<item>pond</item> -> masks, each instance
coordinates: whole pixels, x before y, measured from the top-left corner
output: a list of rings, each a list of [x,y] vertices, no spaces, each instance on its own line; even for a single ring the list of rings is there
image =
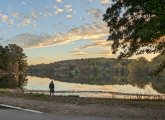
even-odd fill
[[[132,95],[137,97],[136,93],[137,94],[144,95],[163,95],[164,97],[164,94],[157,91],[152,88],[152,84],[149,83],[142,88],[137,87],[139,86],[129,84],[119,85],[120,84],[106,85],[97,85],[91,84],[75,83],[63,82],[59,80],[54,80],[55,88],[55,95],[78,95],[82,97],[112,97],[116,94],[117,98],[122,97],[126,97],[121,95]],[[26,89],[36,91],[44,92],[48,94],[48,90],[49,90],[48,86],[50,82],[53,79],[37,77],[33,76],[27,76],[28,81],[26,86],[23,87]]]
[[[117,98],[139,98],[143,99],[144,98],[161,99],[165,99],[165,82],[164,78],[158,77],[155,78],[151,77],[142,76],[136,77],[132,77],[112,75],[107,77],[87,76],[81,76],[77,77],[69,76],[65,77],[65,76],[61,77],[51,76],[45,77],[41,76],[37,76],[5,75],[0,75],[0,88],[13,88],[21,87],[25,88],[25,92],[33,92],[49,94],[49,90],[48,86],[51,80],[53,80],[55,85],[55,95],[77,95],[81,97],[97,97],[102,98],[100,97]]]

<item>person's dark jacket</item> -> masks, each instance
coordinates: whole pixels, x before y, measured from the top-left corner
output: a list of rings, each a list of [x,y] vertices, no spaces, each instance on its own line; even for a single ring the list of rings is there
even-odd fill
[[[54,83],[50,83],[49,85],[49,89],[54,89]]]

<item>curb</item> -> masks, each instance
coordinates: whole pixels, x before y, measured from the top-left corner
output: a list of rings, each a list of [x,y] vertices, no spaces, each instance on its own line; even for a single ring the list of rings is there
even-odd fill
[[[14,109],[19,110],[30,112],[42,114],[40,113],[44,113],[43,112],[29,109],[25,109],[20,107],[13,106],[4,104],[0,104],[0,106],[1,106]]]

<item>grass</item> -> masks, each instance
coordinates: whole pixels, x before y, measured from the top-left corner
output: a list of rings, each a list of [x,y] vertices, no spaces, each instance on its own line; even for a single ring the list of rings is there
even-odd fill
[[[68,95],[67,97],[79,98],[79,95]]]
[[[37,97],[46,97],[49,96],[43,93],[31,93],[32,96]]]

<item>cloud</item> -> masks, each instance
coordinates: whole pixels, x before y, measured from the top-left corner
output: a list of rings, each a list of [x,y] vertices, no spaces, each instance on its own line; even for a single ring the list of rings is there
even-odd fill
[[[103,56],[111,56],[112,55],[111,44],[112,46],[112,41],[106,41],[106,39],[102,38],[104,39],[99,40],[95,39],[94,38],[93,43],[79,47],[80,48],[76,48],[76,50],[77,52],[82,51],[88,51],[88,54],[97,54]],[[96,51],[98,52],[92,52],[90,51],[94,48],[100,49],[98,50],[101,52]]]
[[[30,16],[31,16],[32,19],[36,20],[38,17],[37,12],[33,11],[32,11]]]
[[[87,55],[89,53],[85,51],[73,50],[75,51],[71,51],[71,53],[73,53],[75,55],[82,56],[83,55]]]
[[[18,26],[24,27],[30,25],[32,23],[32,19],[28,18],[24,18],[22,22],[22,24],[21,22]]]
[[[16,35],[14,38],[12,38],[10,42],[19,44],[19,45],[24,47],[25,48],[29,48],[30,46],[33,47],[39,47],[40,45],[44,40],[49,38],[49,36],[45,35],[38,35],[27,33],[23,34]]]
[[[87,10],[89,15],[91,15],[96,19],[100,19],[101,18],[102,19],[103,12],[101,11],[103,10],[97,9],[92,8],[92,9]]]
[[[106,39],[101,39],[103,40],[94,40],[94,43],[82,46],[82,47],[79,48],[81,49],[85,49],[96,48],[100,47],[98,48],[103,48],[111,46],[112,42],[110,41],[106,41]]]
[[[27,26],[31,24],[34,25],[35,21],[37,20],[38,16],[37,12],[33,11],[31,13],[27,14],[22,14],[19,12],[15,12],[11,13],[10,17],[8,15],[0,13],[0,19],[3,23],[7,23],[9,26],[10,27],[13,25],[21,27],[23,27]],[[13,19],[9,18],[11,17],[13,17]]]
[[[93,55],[104,56],[108,56],[106,57],[111,56],[115,56],[112,54],[111,45],[109,44],[110,45],[106,44],[109,46],[104,46],[104,47],[97,44],[98,43],[95,43],[87,45],[74,49],[76,50],[71,51],[72,54],[80,56],[81,54],[81,56],[84,55],[89,55],[89,56]],[[96,49],[91,49],[93,48],[98,48]]]
[[[65,17],[69,18],[72,18],[72,15],[68,15]]]
[[[54,13],[54,14],[58,14],[63,12],[64,10],[60,8],[56,7],[56,9]]]
[[[106,5],[106,4],[110,4],[110,0],[100,0],[101,4]]]
[[[9,17],[6,15],[0,14],[2,21],[7,23],[9,21]]]
[[[40,35],[32,34],[28,33],[24,34],[20,34],[14,37],[10,40],[11,43],[15,43],[18,44],[24,48],[34,48],[45,47],[53,45],[56,45],[67,44],[73,41],[86,39],[93,40],[98,40],[100,38],[107,37],[108,35],[108,30],[105,24],[101,23],[94,23],[90,25],[88,25],[77,27],[72,28],[69,32],[65,33],[60,32],[53,35],[46,35],[48,34]],[[26,25],[25,23],[29,23],[31,22],[27,20],[27,21],[23,23]]]
[[[0,17],[2,21],[2,22],[6,23],[11,26],[12,24],[13,26],[14,22],[12,19],[10,19],[8,15],[2,14],[0,12]]]
[[[75,53],[79,53],[79,52],[81,53],[83,51],[87,51],[89,56],[89,54],[91,55],[96,54],[94,55],[108,56],[112,56],[112,53],[111,46],[113,42],[114,41],[107,41],[107,36],[101,36],[103,37],[99,37],[95,39],[91,39],[92,41],[92,43],[85,45],[79,47],[74,50],[75,51],[77,52]],[[74,52],[70,52],[73,53],[75,56]]]
[[[69,5],[65,5],[65,11],[68,12],[72,12],[72,10],[73,10],[71,5],[67,4]]]
[[[26,5],[26,2],[24,1],[20,2],[24,5]]]
[[[13,12],[11,15],[16,18],[19,19],[19,17],[22,15],[18,12]]]
[[[56,0],[56,2],[61,3],[62,3],[62,0]]]

